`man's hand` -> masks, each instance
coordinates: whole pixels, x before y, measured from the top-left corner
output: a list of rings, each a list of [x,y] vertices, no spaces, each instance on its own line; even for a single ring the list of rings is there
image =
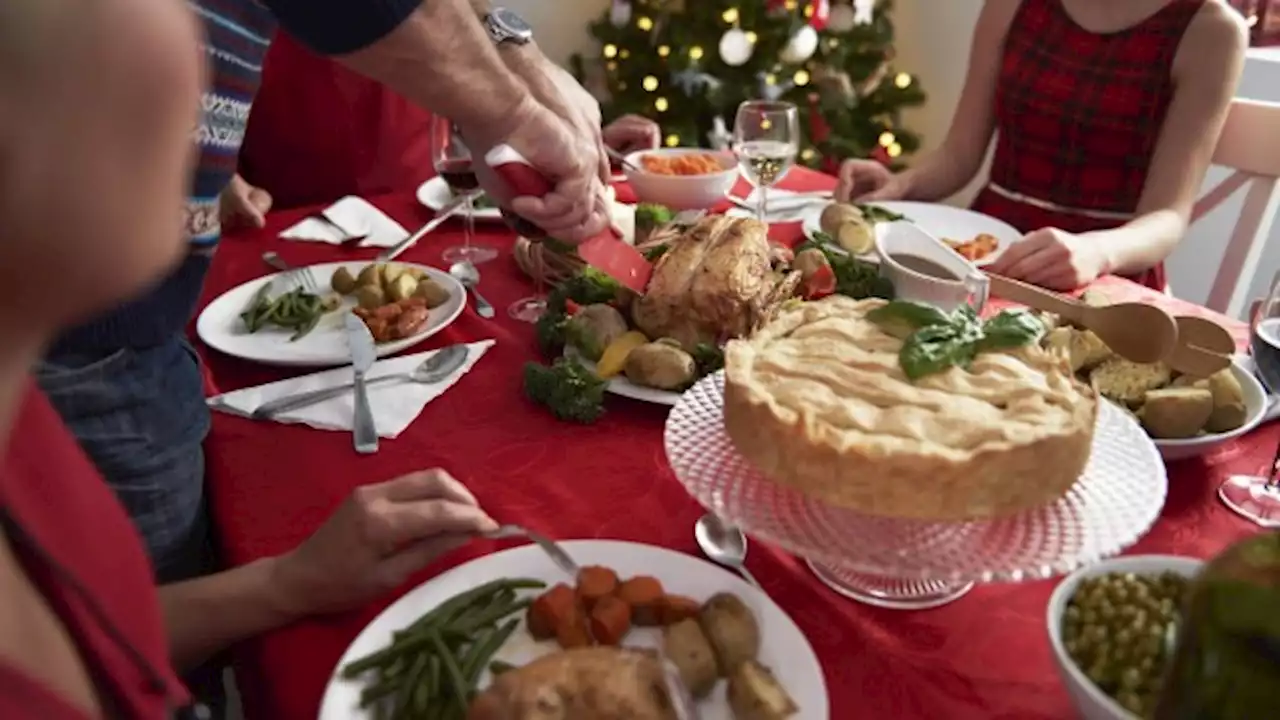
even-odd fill
[[[396,588],[412,574],[440,556],[469,542],[475,534],[495,529],[497,525],[478,505],[476,499],[465,487],[443,470],[435,469],[405,475],[392,481],[357,488],[320,529],[293,551],[278,558],[272,575],[281,603],[295,616],[342,610],[353,607]]]
[[[267,191],[249,184],[237,173],[220,195],[220,219],[223,229],[233,229],[240,227],[262,228],[265,223],[265,215],[272,207],[273,199]]]
[[[603,140],[606,146],[623,154],[657,148],[660,142],[661,130],[657,123],[639,115],[626,115],[605,126],[602,131]]]

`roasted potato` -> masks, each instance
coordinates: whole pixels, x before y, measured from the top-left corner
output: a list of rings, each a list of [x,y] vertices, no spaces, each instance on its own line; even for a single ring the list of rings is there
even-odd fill
[[[423,280],[426,276],[426,272],[422,268],[406,266],[402,266],[402,274],[407,275],[418,281]]]
[[[699,613],[698,622],[715,651],[720,674],[727,677],[742,663],[756,658],[760,648],[760,630],[756,619],[751,611],[738,596],[728,593],[718,593],[707,600]]]
[[[668,339],[661,339],[633,349],[628,355],[624,364],[624,372],[628,380],[638,385],[666,390],[677,390],[685,387],[696,378],[696,362],[690,354],[682,349],[676,341]]]
[[[418,282],[412,276],[403,273],[399,275],[386,286],[386,294],[391,301],[399,301],[412,297],[417,288]]]
[[[875,234],[874,225],[866,220],[861,211],[856,206],[840,203],[833,203],[823,210],[819,223],[822,230],[836,240],[841,247],[851,254],[862,254],[870,251],[874,244]]]
[[[372,285],[381,286],[381,266],[375,263],[364,267],[356,277],[357,287]]]
[[[386,294],[380,285],[376,284],[365,284],[356,289],[355,296],[359,307],[371,310],[375,309],[384,305],[388,302]]]
[[[1227,368],[1207,378],[1195,378],[1188,376],[1181,376],[1173,382],[1172,387],[1194,387],[1209,390],[1213,397],[1213,412],[1205,423],[1204,430],[1211,433],[1228,432],[1242,426],[1247,418],[1247,408],[1244,401],[1242,387],[1231,368]]]
[[[1072,372],[1088,372],[1111,357],[1114,352],[1091,330],[1080,330],[1070,327],[1064,326],[1055,328],[1046,336],[1045,343],[1046,347],[1064,352],[1069,358]]]
[[[566,326],[566,336],[576,349],[593,362],[598,361],[607,347],[615,340],[627,332],[628,328],[625,318],[620,311],[608,304],[598,303],[585,306],[575,313]]]
[[[396,263],[387,263],[380,266],[380,279],[384,290],[389,290],[394,281],[404,273],[404,267]]]
[[[735,720],[785,720],[796,714],[799,708],[783,686],[777,680],[770,669],[752,659],[741,664],[729,675],[727,696]]]
[[[1138,416],[1143,426],[1154,439],[1177,439],[1193,437],[1201,432],[1214,409],[1213,396],[1209,390],[1195,387],[1171,387],[1151,391],[1146,394],[1145,402],[1138,412]]]
[[[691,694],[698,698],[705,697],[715,685],[719,676],[716,654],[708,638],[698,622],[691,618],[663,628],[663,652],[674,666]]]
[[[425,278],[420,279],[414,292],[414,296],[424,299],[427,303],[428,308],[436,308],[448,301],[450,297],[448,290],[444,288],[441,284],[430,278]]]
[[[347,295],[353,293],[358,286],[356,277],[345,267],[339,267],[333,274],[331,280],[331,286],[334,291],[342,295]]]

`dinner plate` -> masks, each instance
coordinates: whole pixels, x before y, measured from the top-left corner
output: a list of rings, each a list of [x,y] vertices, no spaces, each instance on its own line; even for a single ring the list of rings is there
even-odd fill
[[[436,212],[440,211],[454,196],[447,184],[443,179],[437,176],[429,179],[418,188],[416,196],[419,203]],[[502,221],[502,215],[498,207],[475,207],[473,214],[474,219],[486,221]]]
[[[220,295],[200,313],[196,326],[197,334],[205,344],[225,354],[270,365],[315,367],[348,364],[351,357],[342,317],[356,305],[354,298],[344,297],[342,308],[324,316],[313,331],[296,341],[290,341],[291,330],[265,328],[257,333],[248,333],[239,315],[248,307],[263,284],[278,277],[283,273],[275,273],[245,283]],[[398,264],[419,269],[450,292],[449,301],[431,310],[427,322],[420,332],[408,338],[376,345],[378,358],[391,355],[414,345],[445,328],[458,317],[466,303],[465,289],[447,273],[432,267],[408,263]],[[344,267],[355,276],[370,263],[357,261],[319,264],[308,267],[323,295],[330,292],[330,279],[336,270]]]
[[[613,394],[646,402],[671,406],[676,405],[680,398],[680,393],[642,386],[631,382],[623,374],[608,380],[607,391]],[[576,360],[594,374],[596,371],[596,364],[588,359],[572,348],[566,348],[566,355]]]
[[[668,591],[703,601],[718,592],[730,592],[742,599],[757,618],[761,632],[760,662],[769,667],[801,708],[792,720],[826,720],[829,716],[828,697],[821,667],[811,646],[796,624],[769,597],[726,570],[683,553],[644,544],[606,540],[574,540],[558,543],[580,565],[603,565],[623,576],[650,575],[660,580]],[[490,581],[505,578],[537,578],[551,584],[573,581],[536,546],[528,545],[499,552],[470,561],[416,587],[385,610],[360,633],[344,653],[325,689],[318,720],[359,720],[371,716],[357,706],[364,681],[343,679],[338,672],[348,663],[388,645],[393,634],[449,598]],[[509,641],[498,651],[496,658],[518,666],[556,650],[555,644],[533,641],[522,622]],[[725,695],[725,681],[720,681],[710,696],[699,703],[701,720],[733,720]],[[662,635],[657,629],[635,628],[623,643],[633,647],[660,648]],[[487,671],[479,679],[482,688],[491,681]]]
[[[885,201],[872,203],[878,207],[899,214],[936,238],[966,241],[984,233],[995,237],[999,244],[992,253],[974,262],[975,265],[982,266],[992,263],[1012,244],[1021,240],[1022,234],[1008,224],[990,216],[967,209],[940,204],[904,201]],[[820,217],[823,210],[829,203],[814,203],[806,209],[802,221],[803,231],[807,238],[820,231]],[[873,252],[861,257],[868,259],[875,257]]]

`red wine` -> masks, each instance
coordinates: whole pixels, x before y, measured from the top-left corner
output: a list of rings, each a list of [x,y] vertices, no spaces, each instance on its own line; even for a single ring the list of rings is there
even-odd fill
[[[438,173],[445,181],[453,193],[459,194],[478,188],[478,180],[474,172],[470,161],[460,160],[451,160],[440,163],[436,168]]]

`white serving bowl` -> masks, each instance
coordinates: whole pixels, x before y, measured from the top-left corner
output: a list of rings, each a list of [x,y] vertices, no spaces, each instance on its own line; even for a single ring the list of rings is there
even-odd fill
[[[1231,368],[1242,389],[1247,412],[1245,423],[1236,429],[1223,433],[1207,434],[1185,439],[1152,439],[1165,461],[1180,460],[1203,455],[1252,430],[1259,424],[1267,408],[1267,394],[1260,382],[1254,375],[1238,363],[1233,361]]]
[[[1202,560],[1188,557],[1167,555],[1135,555],[1110,559],[1078,570],[1060,582],[1050,597],[1046,612],[1047,629],[1055,661],[1064,684],[1079,715],[1087,720],[1138,720],[1134,716],[1096,687],[1067,654],[1061,638],[1062,622],[1066,607],[1082,580],[1111,573],[1132,573],[1142,575],[1157,575],[1170,571],[1189,578],[1195,577],[1204,564]]]
[[[678,210],[707,209],[719,203],[733,188],[739,176],[736,158],[732,152],[711,150],[699,148],[667,148],[639,151],[629,154],[623,167],[625,175],[639,202],[660,204]],[[719,161],[722,171],[703,175],[678,176],[654,174],[644,171],[642,156],[677,156],[690,154],[703,154],[712,155]]]

